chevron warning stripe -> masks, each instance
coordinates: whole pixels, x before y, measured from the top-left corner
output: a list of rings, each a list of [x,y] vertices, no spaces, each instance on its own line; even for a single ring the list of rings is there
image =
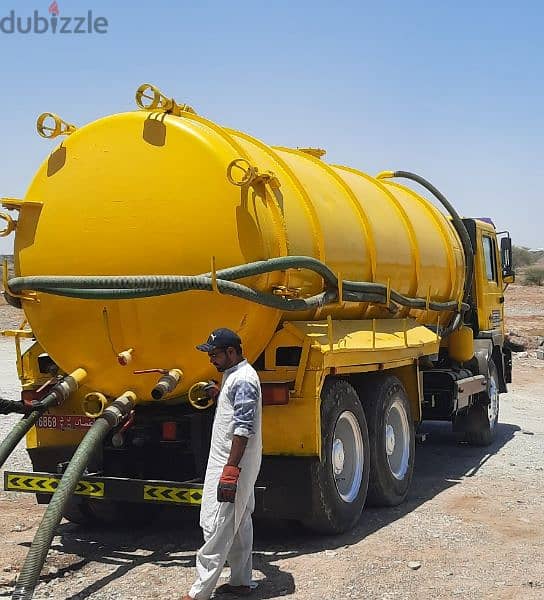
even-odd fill
[[[144,500],[148,501],[163,502],[169,502],[181,504],[200,504],[202,499],[202,491],[201,489],[160,486],[144,485]]]
[[[60,481],[56,478],[50,477],[8,474],[5,490],[27,492],[34,492],[53,493],[57,488]],[[99,482],[95,483],[88,482],[84,480],[79,480],[74,494],[95,497],[104,497],[104,483]]]

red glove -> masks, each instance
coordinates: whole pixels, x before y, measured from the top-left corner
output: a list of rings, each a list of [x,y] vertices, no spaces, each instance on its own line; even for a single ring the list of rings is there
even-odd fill
[[[235,466],[226,465],[223,469],[222,474],[219,480],[217,491],[217,498],[218,502],[227,502],[234,503],[240,471],[240,468]]]

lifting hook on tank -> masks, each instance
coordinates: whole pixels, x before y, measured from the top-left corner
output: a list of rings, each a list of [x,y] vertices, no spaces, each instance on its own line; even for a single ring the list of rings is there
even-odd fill
[[[134,371],[134,374],[159,373],[162,375],[150,393],[154,400],[160,400],[167,394],[173,391],[180,382],[183,377],[183,372],[179,369],[176,368],[172,369],[151,369]]]
[[[17,225],[17,221],[13,220],[11,216],[6,213],[0,212],[0,219],[6,221],[6,227],[0,231],[0,237],[6,237],[12,233],[16,229]]]
[[[258,168],[252,165],[249,161],[244,158],[239,158],[231,161],[227,167],[227,180],[233,185],[241,187],[262,183],[267,184],[272,188],[279,188],[280,184],[279,180],[275,174],[271,171],[260,172]],[[240,177],[235,176],[235,170],[242,172]]]
[[[61,135],[70,135],[77,129],[75,125],[67,123],[57,115],[49,112],[45,112],[38,117],[36,126],[38,134],[42,137],[48,139],[53,139]]]
[[[162,93],[156,86],[148,83],[144,83],[137,89],[135,98],[137,106],[141,109],[150,111],[155,110],[175,115],[180,116],[184,113],[196,114],[196,112],[189,104],[178,104],[173,98],[169,98]]]

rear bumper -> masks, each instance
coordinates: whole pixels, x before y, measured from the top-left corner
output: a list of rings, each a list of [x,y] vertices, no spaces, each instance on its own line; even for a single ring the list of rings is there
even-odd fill
[[[261,471],[255,487],[256,515],[263,517],[294,519],[304,518],[311,512],[312,492],[312,464],[319,459],[314,458],[263,456]],[[74,494],[92,501],[114,501],[177,506],[181,508],[199,507],[202,498],[203,480],[180,481],[144,479],[96,475],[84,475],[77,484]],[[5,471],[4,476],[4,490],[9,491],[37,494],[38,503],[47,503],[57,488],[62,475],[50,472],[42,467],[33,472],[17,472]],[[68,459],[70,454],[66,448],[51,448],[45,457],[35,450],[33,458],[34,466],[38,467],[40,458],[56,463],[57,460]]]
[[[201,504],[203,483],[191,482],[180,482],[132,479],[115,477],[85,476],[79,480],[74,495],[83,496],[90,499],[101,500],[196,506]],[[4,474],[4,490],[9,491],[36,493],[51,496],[57,488],[62,476],[58,474],[34,472],[6,472]]]

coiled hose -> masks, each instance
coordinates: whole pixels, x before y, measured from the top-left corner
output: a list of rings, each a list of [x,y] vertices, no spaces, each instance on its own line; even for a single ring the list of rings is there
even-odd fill
[[[216,276],[217,289],[221,292],[284,311],[304,311],[327,305],[338,301],[338,278],[324,263],[312,257],[300,256],[286,256],[237,266],[217,271]],[[12,278],[9,282],[10,290],[16,292],[30,290],[75,298],[109,300],[150,297],[196,290],[213,291],[214,283],[211,273],[196,276],[169,276],[165,275],[135,276],[35,276]],[[288,269],[305,269],[313,271],[323,277],[329,289],[308,298],[285,298],[269,293],[258,291],[232,280]],[[391,302],[413,309],[429,309],[437,311],[465,311],[470,307],[455,300],[443,302],[428,301],[423,298],[411,298],[389,289],[383,284],[342,280],[343,300],[353,302],[387,303],[388,294]]]
[[[71,460],[47,508],[33,540],[18,579],[11,600],[28,600],[32,598],[55,531],[61,520],[67,503],[72,495],[93,453],[102,443],[105,437],[111,429],[119,424],[132,408],[135,397],[131,392],[127,392],[108,407],[100,417],[98,417],[81,442]]]

